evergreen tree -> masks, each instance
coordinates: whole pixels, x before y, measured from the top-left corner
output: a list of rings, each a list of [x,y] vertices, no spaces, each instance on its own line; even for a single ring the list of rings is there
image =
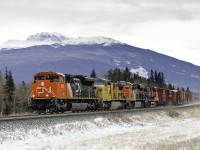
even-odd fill
[[[168,89],[171,90],[173,90],[173,87],[171,83],[168,84]]]
[[[123,79],[121,70],[117,68],[115,71],[116,71],[115,75],[116,73],[116,76],[114,81],[117,82],[118,81],[122,81]]]
[[[29,85],[27,84],[23,81],[21,84],[17,85],[16,90],[16,99],[15,108],[15,112],[18,113],[26,112],[28,109],[28,104],[27,100],[29,95]]]
[[[158,86],[158,74],[156,70],[154,73],[154,77],[155,85]]]
[[[11,113],[12,111],[12,109],[14,105],[14,98],[15,86],[12,75],[11,71],[8,72],[7,68],[6,66],[5,77],[5,86],[4,84],[5,99],[4,97],[5,107],[4,114],[7,115]]]
[[[150,85],[153,85],[155,82],[155,78],[154,80],[155,76],[154,78],[154,72],[151,68],[151,71],[149,79]]]
[[[98,77],[96,75],[95,69],[93,69],[91,73],[90,77],[94,78]]]
[[[0,115],[2,116],[3,115],[4,105],[4,91],[3,80],[2,75],[0,70]]]
[[[130,81],[131,73],[128,68],[127,66],[124,71],[122,76],[124,77],[122,77],[124,81]]]
[[[164,76],[162,72],[159,72],[158,74],[157,85],[160,87],[164,87],[165,83],[164,78]]]
[[[189,93],[190,93],[190,91],[189,87],[187,87],[186,92]]]
[[[131,73],[128,68],[127,66],[125,69],[126,70],[122,70],[118,68],[117,68],[113,70],[112,69],[108,70],[107,74],[106,75],[107,79],[111,80],[111,82],[124,81],[129,81],[133,80],[131,78]]]
[[[147,79],[148,85],[152,87],[153,86],[155,86],[155,76],[153,75],[155,75],[153,70],[151,69],[149,78]]]
[[[158,83],[159,87],[163,88],[166,87],[164,73],[163,72],[159,72],[158,75]]]
[[[185,88],[183,87],[182,86],[181,91],[185,91]]]
[[[112,78],[113,74],[113,70],[112,69],[108,70],[108,71],[106,75],[106,78],[112,81],[113,76]]]
[[[13,101],[13,97],[15,88],[15,86],[12,75],[11,71],[9,71],[7,75],[7,72],[6,75],[5,80],[6,78],[5,86],[5,90],[8,96],[9,101]]]
[[[166,87],[165,80],[165,78],[163,72],[158,72],[158,74],[156,70],[155,73],[151,68],[151,71],[150,76],[147,80],[149,86],[153,86],[162,87],[160,88]]]

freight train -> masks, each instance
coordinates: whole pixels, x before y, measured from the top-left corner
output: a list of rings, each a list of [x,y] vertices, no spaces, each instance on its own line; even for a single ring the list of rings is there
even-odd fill
[[[86,76],[80,75],[76,75],[64,74],[56,72],[39,72],[34,75],[34,81],[31,85],[30,90],[30,95],[28,99],[28,104],[31,109],[39,114],[44,113],[56,113],[68,111],[83,111],[88,110],[93,111],[102,110],[106,110],[127,109],[139,107],[156,107],[160,105],[174,105],[188,103],[195,99],[199,99],[199,95],[189,92],[185,92],[177,90],[171,90],[163,89],[155,87],[147,87],[140,84],[136,84],[128,82],[122,81],[116,82],[118,83],[113,83],[106,79],[102,78],[91,78]]]

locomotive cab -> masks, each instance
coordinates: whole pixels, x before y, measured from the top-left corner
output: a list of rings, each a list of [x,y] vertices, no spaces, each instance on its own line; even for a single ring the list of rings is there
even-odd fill
[[[34,99],[50,99],[56,97],[61,97],[66,96],[66,91],[64,89],[66,86],[64,80],[65,82],[65,76],[63,74],[55,72],[39,72],[34,75],[34,81],[31,86],[31,97]]]

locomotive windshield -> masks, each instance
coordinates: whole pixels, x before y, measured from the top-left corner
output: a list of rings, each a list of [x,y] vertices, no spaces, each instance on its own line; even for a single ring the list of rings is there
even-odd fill
[[[54,75],[48,75],[50,76],[46,76],[46,80],[51,80],[49,81],[54,82],[58,81],[58,76]]]
[[[36,80],[44,80],[44,76],[43,75],[39,75],[34,78]]]
[[[39,74],[35,76],[34,79],[35,80],[50,80],[50,82],[54,82],[58,81],[59,78],[58,75],[49,74],[51,75],[49,75]]]
[[[96,78],[95,81],[95,85],[111,85],[111,82],[108,80],[101,78]]]

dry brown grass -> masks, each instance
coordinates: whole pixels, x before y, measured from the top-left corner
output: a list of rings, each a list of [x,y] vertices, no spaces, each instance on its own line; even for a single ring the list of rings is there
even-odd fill
[[[22,113],[13,113],[7,116],[20,116],[29,115],[33,115],[33,113],[29,112],[26,112]]]
[[[168,110],[167,111],[167,115],[173,118],[176,118],[180,116],[180,113],[175,110],[170,109]]]

